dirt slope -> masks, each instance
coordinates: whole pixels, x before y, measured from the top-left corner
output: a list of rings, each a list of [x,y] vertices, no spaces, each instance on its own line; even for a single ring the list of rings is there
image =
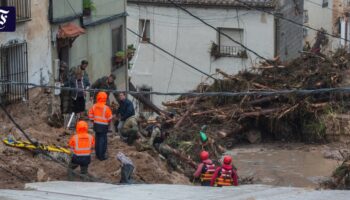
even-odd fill
[[[131,158],[136,166],[134,177],[136,180],[148,183],[166,183],[189,184],[188,178],[176,172],[169,172],[165,162],[159,158],[158,154],[151,151],[147,152],[138,152],[135,147],[129,147],[114,136],[109,135],[108,140],[108,153],[109,159],[103,162],[96,160],[94,156],[88,172],[93,176],[108,182],[118,182],[120,178],[120,163],[115,159],[117,152],[122,152]],[[53,180],[66,180],[66,169],[42,156],[37,156],[30,152],[19,149],[8,147],[1,142],[0,147],[0,188],[22,188],[24,182],[29,182]],[[30,91],[30,101],[8,106],[7,108],[18,123],[34,140],[37,140],[44,144],[54,144],[62,146],[66,146],[70,136],[62,134],[64,129],[53,128],[46,124],[49,99],[49,94],[37,89]],[[0,125],[1,139],[8,137],[10,132],[16,139],[24,139],[23,135],[14,126],[1,110],[0,119]],[[9,172],[19,175],[20,178],[13,176]]]

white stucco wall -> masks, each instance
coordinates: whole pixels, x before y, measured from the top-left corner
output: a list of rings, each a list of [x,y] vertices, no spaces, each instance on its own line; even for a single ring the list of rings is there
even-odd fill
[[[333,0],[329,0],[328,2],[328,6],[326,7],[322,7],[323,0],[307,0],[309,1],[304,1],[304,9],[309,11],[308,12],[309,20],[305,24],[316,29],[324,28],[327,32],[328,33],[332,34],[334,25],[333,22]],[[334,50],[339,47],[340,41],[337,39],[331,37],[327,37],[329,38],[329,43],[327,46],[326,54],[328,50],[329,51]],[[318,32],[310,29],[307,29],[307,35],[304,39],[305,43],[307,40],[312,46],[315,42],[315,37],[317,33]]]
[[[215,73],[215,69],[219,68],[231,74],[237,73],[239,70],[247,69],[257,62],[256,57],[248,52],[248,59],[225,57],[215,60],[210,57],[210,49],[212,40],[218,44],[218,36],[217,32],[189,15],[175,8],[168,7],[146,6],[138,6],[134,4],[129,4],[127,8],[128,16],[127,27],[137,32],[139,31],[139,19],[149,19],[151,24],[151,41],[156,44],[203,71],[210,74]],[[162,92],[185,92],[193,89],[202,81],[206,79],[206,76],[192,69],[160,51],[149,44],[145,43],[138,44],[139,39],[129,31],[127,36],[128,44],[133,44],[140,48],[137,54],[132,61],[133,68],[130,74],[132,82],[138,87],[145,86],[151,87],[153,91]],[[240,28],[244,29],[244,38],[241,42],[261,55],[267,58],[274,58],[274,21],[273,16],[254,11],[242,10],[213,8],[209,9],[201,8],[187,8],[193,13],[202,18],[215,27],[236,28]],[[174,99],[174,97],[157,96],[153,95],[152,100],[156,105],[160,106],[162,101]]]
[[[28,74],[30,83],[40,84],[44,84],[48,83],[49,79],[52,69],[51,54],[50,31],[50,25],[48,21],[48,0],[31,0],[31,13],[32,19],[29,21],[18,23],[16,27],[16,32],[12,32],[6,33],[4,32],[0,33],[0,45],[4,45],[12,40],[17,40],[20,42],[26,40],[28,47]]]

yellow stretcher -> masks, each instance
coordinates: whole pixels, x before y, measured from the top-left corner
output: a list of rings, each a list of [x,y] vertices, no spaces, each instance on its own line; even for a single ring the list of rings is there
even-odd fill
[[[34,145],[27,141],[9,140],[7,138],[2,141],[7,145],[13,147],[21,148],[31,150],[37,150],[39,149],[50,152],[58,152],[67,154],[71,154],[71,153],[70,149],[61,147],[54,145],[48,145],[40,144],[37,146]]]

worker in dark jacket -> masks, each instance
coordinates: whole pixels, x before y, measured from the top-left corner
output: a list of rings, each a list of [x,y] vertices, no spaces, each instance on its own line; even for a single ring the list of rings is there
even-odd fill
[[[127,120],[135,115],[135,112],[133,104],[130,100],[126,98],[126,94],[122,92],[123,93],[119,93],[118,97],[119,97],[118,101],[119,105],[119,107],[117,111],[117,115],[119,115],[118,133],[121,134],[121,131],[124,125],[124,124]]]
[[[111,74],[109,76],[105,76],[97,80],[92,84],[91,89],[95,89],[110,90],[117,90],[117,88],[115,84],[115,79],[116,79],[115,75]],[[98,92],[91,92],[90,94],[90,98],[96,97],[96,96]],[[113,93],[116,99],[117,101],[117,93]],[[107,92],[107,96],[109,93],[110,92]]]

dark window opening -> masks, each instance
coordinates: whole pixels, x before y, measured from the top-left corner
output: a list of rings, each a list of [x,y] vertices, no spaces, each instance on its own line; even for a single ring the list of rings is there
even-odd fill
[[[140,112],[152,112],[152,108],[151,110],[147,105],[145,105],[142,103],[140,103]],[[143,87],[138,90],[141,92],[151,92],[152,90],[151,88]],[[151,94],[142,94],[143,97],[150,102],[152,101]]]
[[[324,8],[328,7],[328,0],[323,0],[322,7]]]
[[[141,19],[139,22],[139,35],[141,35],[142,36],[141,41],[144,42],[149,42],[150,40],[150,20]]]
[[[25,42],[20,43],[16,42],[12,42],[11,44],[5,45],[0,46],[0,80],[18,82],[24,83],[28,83],[28,66],[27,47],[27,43]],[[0,103],[7,104],[14,103],[23,100],[28,99],[28,85],[0,85]]]

